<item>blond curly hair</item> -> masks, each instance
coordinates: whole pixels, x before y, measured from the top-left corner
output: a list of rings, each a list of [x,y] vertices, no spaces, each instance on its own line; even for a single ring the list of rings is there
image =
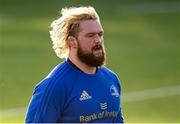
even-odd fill
[[[95,20],[100,21],[99,18],[99,17],[94,8],[90,6],[86,7],[78,7],[62,8],[61,12],[62,16],[58,18],[59,19],[53,21],[51,25],[50,36],[53,43],[53,48],[57,56],[61,58],[67,58],[69,53],[69,48],[67,42],[68,35],[69,36],[73,36],[77,38],[77,36],[80,30],[79,27],[80,22],[86,20]]]

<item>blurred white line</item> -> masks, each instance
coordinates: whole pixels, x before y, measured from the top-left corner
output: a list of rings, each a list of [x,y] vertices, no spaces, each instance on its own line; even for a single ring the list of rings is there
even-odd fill
[[[153,89],[149,89],[140,91],[136,91],[127,93],[122,93],[122,100],[123,104],[125,102],[135,102],[144,100],[148,100],[158,98],[171,96],[180,95],[180,85],[176,85],[178,86],[172,86],[164,87]],[[11,109],[0,111],[0,118],[9,117],[14,117],[24,115],[26,112],[26,108],[24,107],[20,108]]]
[[[146,100],[158,98],[162,97],[166,97],[171,96],[180,95],[180,85],[176,85],[178,86],[161,87],[162,88],[151,89],[139,91],[136,91],[122,94],[122,102],[132,102]]]
[[[6,117],[13,117],[20,116],[26,113],[26,108],[24,107],[19,107],[21,108],[16,108],[5,110],[0,111],[0,119]]]
[[[0,14],[0,26],[4,24],[4,23],[8,23],[10,19],[11,18],[4,15]]]

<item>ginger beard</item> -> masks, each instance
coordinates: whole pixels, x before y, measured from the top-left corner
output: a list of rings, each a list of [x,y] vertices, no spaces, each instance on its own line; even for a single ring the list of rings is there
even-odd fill
[[[94,46],[91,48],[91,52],[86,51],[82,49],[81,45],[80,45],[78,41],[78,45],[77,56],[81,62],[82,62],[91,67],[96,67],[104,65],[105,63],[106,58],[105,55],[104,45],[102,45],[98,44]]]

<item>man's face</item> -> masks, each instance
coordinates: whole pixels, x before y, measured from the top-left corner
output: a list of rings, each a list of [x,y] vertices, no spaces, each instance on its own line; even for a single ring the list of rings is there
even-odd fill
[[[103,34],[103,30],[101,25],[98,21],[94,20],[87,20],[80,23],[80,31],[77,38],[78,44],[77,56],[80,60],[81,61],[87,65],[91,67],[95,67],[100,66],[104,64],[105,64],[105,52],[104,47]]]

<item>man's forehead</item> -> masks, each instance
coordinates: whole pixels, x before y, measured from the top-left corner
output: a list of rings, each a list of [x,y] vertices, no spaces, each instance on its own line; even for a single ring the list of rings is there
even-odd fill
[[[95,33],[104,32],[102,27],[100,23],[101,22],[99,22],[96,20],[85,20],[87,21],[82,21],[80,24],[80,32],[89,33]]]

